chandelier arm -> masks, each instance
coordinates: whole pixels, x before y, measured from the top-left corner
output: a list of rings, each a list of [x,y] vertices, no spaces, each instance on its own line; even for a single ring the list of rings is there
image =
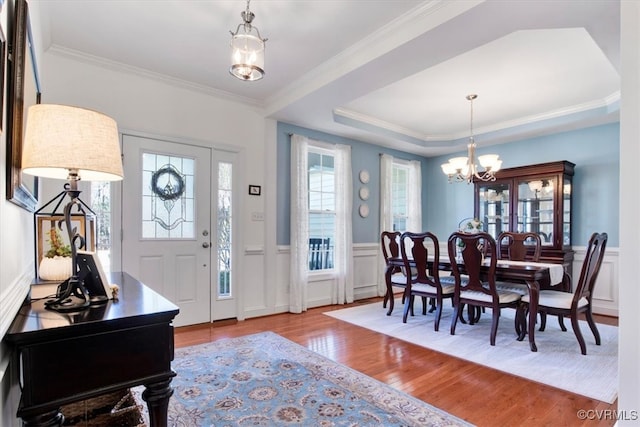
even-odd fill
[[[238,25],[236,30],[235,32],[229,31],[232,36],[236,36],[239,32],[240,31],[240,27],[243,27],[244,25],[244,23],[242,23]]]

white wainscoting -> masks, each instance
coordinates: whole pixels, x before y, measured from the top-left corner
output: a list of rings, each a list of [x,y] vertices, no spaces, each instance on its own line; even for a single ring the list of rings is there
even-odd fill
[[[378,296],[377,285],[379,278],[382,274],[384,262],[379,243],[368,243],[366,244],[355,244],[353,248],[354,262],[354,299],[356,300],[369,298]]]
[[[619,248],[613,248],[607,247],[605,253],[598,278],[594,289],[594,293],[592,301],[594,313],[618,317],[619,301],[619,290],[618,286],[619,282]],[[586,247],[573,247],[574,251],[573,272],[573,283],[576,283],[579,277],[586,252]]]
[[[8,330],[16,315],[28,294],[33,278],[33,274],[31,269],[14,281],[5,291],[0,294],[0,327],[0,341]],[[0,384],[4,379],[5,375],[9,367],[11,353],[4,342],[0,342]]]
[[[363,244],[354,244],[353,248],[354,268],[354,299],[358,300],[378,296],[377,287],[378,278],[381,273],[381,265],[382,261],[378,243],[365,243]],[[282,245],[277,247],[276,275],[275,304],[273,308],[273,313],[288,312],[289,290],[289,271],[290,247]],[[308,307],[316,307],[331,304],[332,279],[330,274],[319,273],[312,276],[310,280],[310,287],[308,291]],[[253,317],[261,311],[249,308],[245,311],[246,317]]]

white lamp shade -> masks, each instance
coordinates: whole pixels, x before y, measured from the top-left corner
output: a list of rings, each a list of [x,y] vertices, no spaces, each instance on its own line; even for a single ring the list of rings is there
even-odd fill
[[[467,167],[468,167],[468,158],[466,157],[457,157],[449,159],[449,163],[457,170],[461,170]]]
[[[232,36],[231,45],[231,62],[230,73],[242,80],[249,81],[253,81],[261,79],[264,75],[264,54],[265,44],[263,40],[256,36],[248,34],[236,34]]]
[[[37,104],[28,109],[22,159],[22,172],[46,178],[68,179],[70,169],[76,171],[81,179],[92,181],[111,181],[123,179],[122,162],[117,124],[113,119],[101,113],[77,107],[51,104]]]
[[[487,168],[492,168],[493,170],[493,166],[498,162],[499,158],[499,156],[494,154],[489,154],[485,155],[478,156],[478,160],[481,166],[486,169]]]
[[[441,165],[442,171],[443,169],[444,174],[449,175],[453,175],[457,172],[454,166],[450,163],[445,163]]]

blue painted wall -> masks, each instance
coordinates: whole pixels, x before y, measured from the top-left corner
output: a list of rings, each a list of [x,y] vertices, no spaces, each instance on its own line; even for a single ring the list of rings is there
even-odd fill
[[[505,168],[563,160],[567,160],[576,164],[573,182],[573,206],[572,245],[585,246],[594,231],[606,231],[609,236],[608,246],[615,247],[619,246],[619,122],[579,130],[561,133],[478,149],[478,155],[493,153],[499,154]],[[446,236],[457,227],[459,220],[473,215],[473,185],[458,183],[449,184],[439,165],[455,155],[428,158],[428,166],[422,177],[427,183],[427,207],[423,214],[423,227],[434,232],[439,236]]]
[[[366,243],[377,242],[379,238],[380,173],[379,159],[380,153],[389,154],[400,159],[421,161],[423,174],[427,167],[427,158],[354,140],[278,122],[277,131],[277,196],[277,245],[289,245],[290,239],[290,134],[294,133],[325,142],[351,145],[353,193],[353,243]],[[369,199],[365,202],[359,198],[358,191],[364,185],[359,180],[359,172],[364,169],[370,172],[370,182],[366,185],[370,191]],[[360,217],[358,210],[361,203],[367,203],[371,214],[366,218]],[[422,197],[425,200],[426,190],[423,186]],[[423,210],[427,207],[423,201]]]
[[[379,241],[379,154],[385,153],[404,159],[422,161],[423,229],[432,231],[443,240],[457,227],[460,220],[473,215],[473,186],[461,183],[449,184],[439,165],[455,155],[466,155],[462,153],[430,158],[424,158],[410,154],[283,123],[278,123],[277,230],[277,244],[289,245],[290,191],[290,134],[295,133],[323,141],[351,145],[354,192],[353,205],[353,243],[370,243]],[[562,160],[567,160],[576,164],[573,186],[573,218],[572,245],[585,246],[593,231],[606,231],[609,235],[609,247],[619,246],[619,122],[579,130],[561,133],[478,149],[478,155],[493,153],[500,154],[504,168]],[[367,168],[371,177],[369,184],[370,197],[367,203],[370,209],[370,216],[362,219],[358,214],[358,207],[362,203],[357,194],[362,185],[358,179],[358,172]],[[481,137],[476,139],[481,143]]]

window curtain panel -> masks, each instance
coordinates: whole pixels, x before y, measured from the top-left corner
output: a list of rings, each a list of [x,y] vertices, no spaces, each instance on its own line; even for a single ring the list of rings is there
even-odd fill
[[[386,154],[382,154],[380,158],[380,233],[393,230],[393,222],[391,206],[392,180],[393,172],[393,156]],[[382,256],[381,247],[379,253],[381,261],[379,278],[377,288],[378,296],[384,296],[386,293],[386,284],[385,277],[386,265]]]
[[[307,302],[309,242],[308,209],[308,139],[298,135],[292,135],[291,140],[291,191],[290,214],[290,292],[289,311],[293,313],[301,313],[307,310]]]
[[[421,188],[422,181],[421,176],[421,163],[418,161],[409,161],[399,160],[388,154],[381,154],[380,161],[380,187],[381,191],[380,200],[380,233],[384,231],[393,231],[392,198],[392,187],[393,167],[394,163],[399,163],[406,164],[409,170],[408,177],[407,206],[408,210],[407,227],[407,231],[411,231],[418,232],[422,231]],[[386,292],[385,274],[386,266],[381,256],[380,271],[377,289],[378,291],[378,296],[384,296]],[[380,247],[380,255],[382,254]]]
[[[335,158],[334,156],[336,191],[336,223],[334,272],[335,278],[333,302],[339,304],[350,303],[354,301],[353,278],[353,250],[352,227],[353,217],[352,213],[353,199],[353,191],[351,157],[351,146],[338,144],[335,147]]]
[[[421,175],[421,163],[418,161],[409,161],[408,164],[409,171],[408,178],[408,208],[407,231],[420,232],[424,231],[422,228],[421,189],[422,180]]]
[[[308,306],[307,300],[309,279],[308,260],[309,255],[308,192],[308,155],[310,142],[308,138],[298,135],[292,135],[291,142],[291,193],[290,238],[290,313],[300,313],[307,310]],[[334,152],[334,170],[336,186],[336,212],[334,248],[334,284],[331,297],[332,303],[353,303],[353,268],[352,211],[353,201],[351,157],[351,147],[347,145],[332,145],[315,141],[310,144],[330,149]]]

